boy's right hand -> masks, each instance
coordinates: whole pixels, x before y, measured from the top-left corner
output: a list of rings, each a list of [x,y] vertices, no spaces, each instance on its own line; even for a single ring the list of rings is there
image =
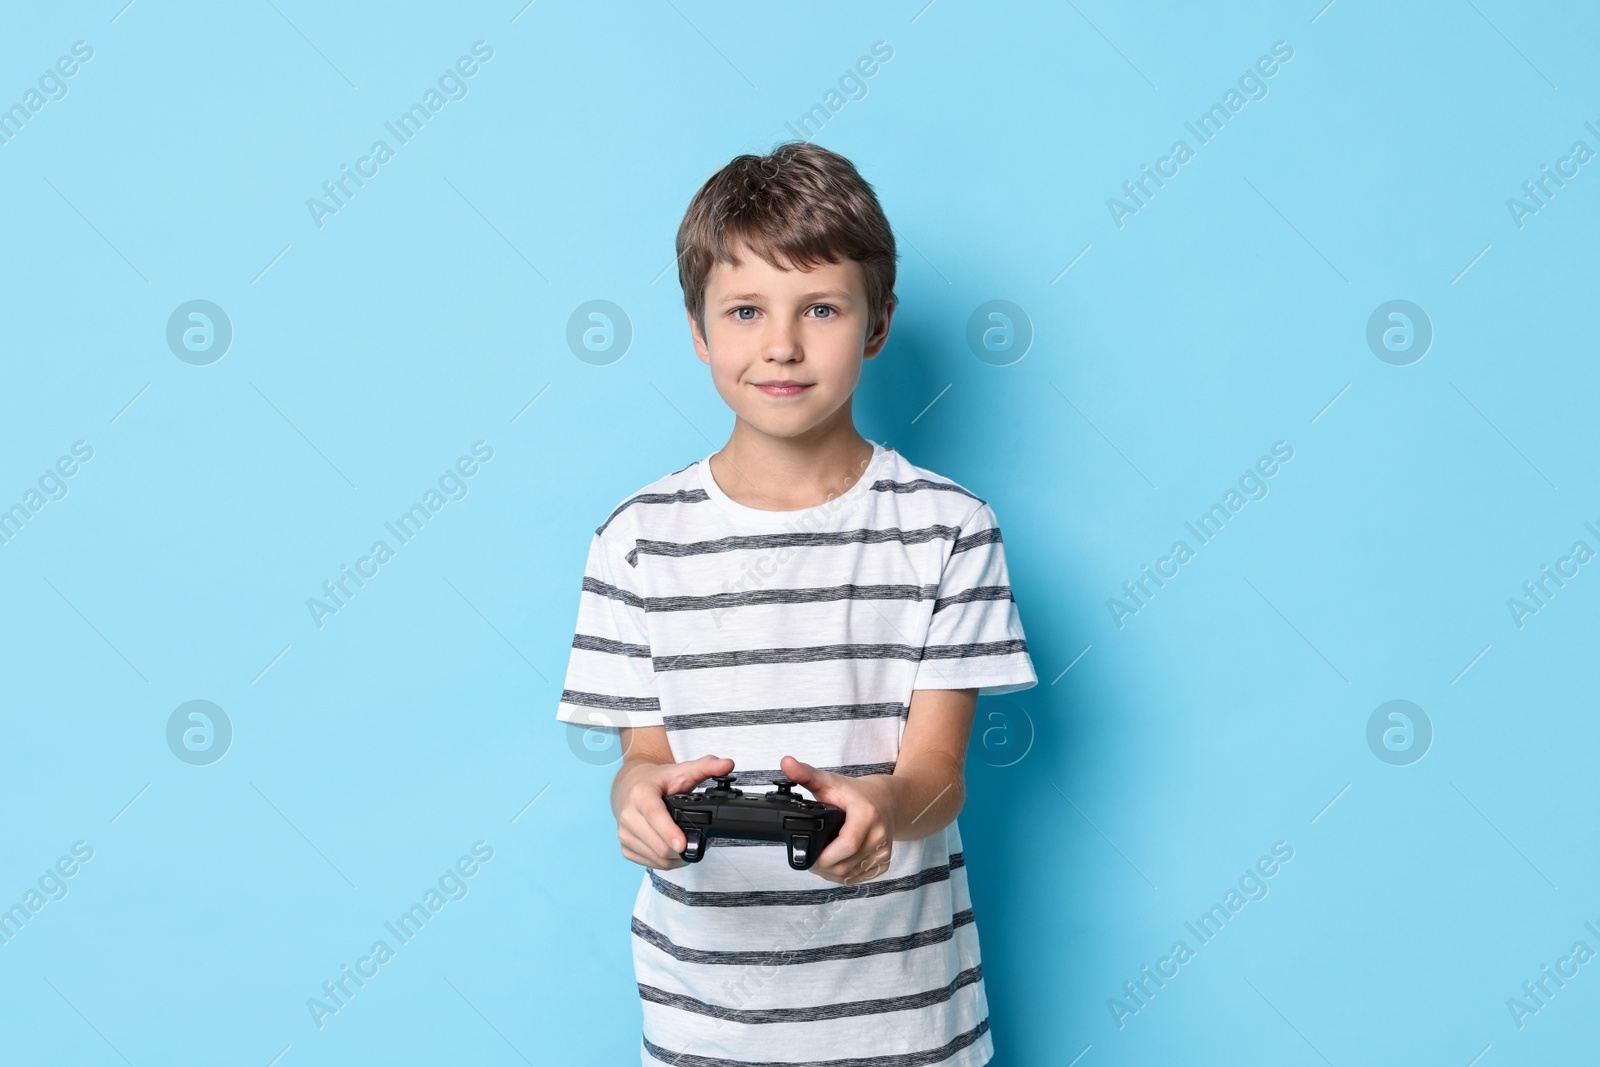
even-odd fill
[[[685,866],[687,862],[680,855],[687,843],[684,833],[674,821],[663,800],[666,796],[690,791],[708,778],[729,773],[733,768],[733,759],[708,755],[692,761],[679,763],[655,762],[647,757],[627,759],[612,785],[612,804],[623,854],[629,860],[647,867],[664,870]]]

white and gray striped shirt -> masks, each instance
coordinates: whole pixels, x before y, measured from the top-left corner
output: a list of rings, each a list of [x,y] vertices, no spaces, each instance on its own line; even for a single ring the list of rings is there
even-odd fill
[[[594,533],[558,719],[591,726],[664,726],[675,761],[713,754],[734,759],[737,789],[766,793],[784,754],[851,777],[893,772],[913,689],[977,688],[981,696],[1011,692],[1037,684],[1012,592],[996,516],[987,502],[877,443],[869,466],[848,491],[817,507],[774,513],[730,500],[709,474],[709,456],[660,479],[625,499]],[[648,1067],[735,1067],[825,1063],[846,1067],[975,1067],[993,1056],[980,955],[957,826],[895,846],[888,872],[848,888],[786,865],[782,845],[712,839],[701,863],[644,874],[633,911],[634,959],[644,1018],[642,1061]]]

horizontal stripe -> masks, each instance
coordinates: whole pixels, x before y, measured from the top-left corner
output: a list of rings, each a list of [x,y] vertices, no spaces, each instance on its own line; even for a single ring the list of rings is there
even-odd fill
[[[636,697],[620,696],[564,689],[560,699],[562,703],[574,705],[626,711],[660,713],[659,699],[654,697]]]
[[[955,543],[952,549],[952,554],[967,551],[988,544],[998,544],[1002,543],[1001,533],[998,527],[991,528],[977,532],[966,537],[959,538]]]
[[[904,936],[881,938],[863,942],[843,943],[780,951],[722,951],[694,949],[675,944],[663,934],[634,917],[632,923],[633,934],[681,962],[711,965],[735,965],[766,966],[795,965],[846,959],[855,959],[873,955],[904,952],[951,940],[956,929],[974,921],[972,909],[955,912],[951,923]]]
[[[790,588],[728,592],[700,596],[646,597],[641,602],[647,612],[730,609],[746,606],[830,602],[846,600],[896,600],[917,601],[934,599],[938,592],[938,585],[865,585],[844,584],[830,587]]]
[[[645,1050],[660,1062],[677,1067],[929,1067],[946,1061],[977,1042],[989,1031],[989,1020],[986,1015],[976,1026],[958,1035],[942,1046],[917,1052],[874,1056],[799,1061],[787,1060],[781,1061],[769,1060],[753,1061],[694,1055],[686,1051],[673,1052],[651,1042],[647,1036],[642,1039]]]
[[[599,536],[622,512],[637,504],[698,503],[710,501],[705,489],[680,489],[671,493],[647,493],[637,494],[622,502],[594,532]],[[689,468],[685,467],[680,469],[676,474]]]
[[[922,659],[950,659],[1006,655],[1027,652],[1026,642],[1022,638],[1002,641],[951,645],[928,645],[922,651]]]
[[[1009,584],[999,586],[981,586],[972,588],[950,596],[936,599],[932,614],[937,614],[942,610],[954,604],[970,603],[980,601],[1009,601],[1014,599]]]
[[[639,658],[650,658],[651,653],[648,645],[631,644],[599,636],[577,633],[574,638],[572,648],[581,650],[594,651]]]
[[[964,854],[951,853],[948,863],[935,865],[909,875],[891,879],[881,879],[817,890],[748,890],[721,892],[688,890],[663,878],[653,869],[647,869],[653,888],[663,896],[690,907],[810,907],[850,899],[869,899],[917,889],[923,886],[949,880],[952,871],[964,866]]]
[[[867,704],[844,704],[708,712],[664,716],[664,724],[668,730],[720,728],[807,722],[905,717],[908,711],[907,705],[897,702]]]
[[[619,601],[632,607],[645,608],[645,601],[636,594],[587,575],[582,580],[582,591],[588,592]]]
[[[982,965],[978,964],[958,973],[947,985],[900,996],[802,1007],[755,1009],[741,1009],[712,1004],[685,995],[672,993],[641,983],[637,986],[642,1000],[725,1021],[748,1024],[815,1022],[919,1009],[947,1002],[961,989],[982,980]]]
[[[652,657],[652,667],[657,671],[709,669],[765,664],[807,663],[844,659],[910,660],[962,658],[1001,655],[1027,651],[1025,641],[1018,639],[1013,640],[949,645],[929,645],[922,648],[900,644],[848,644],[735,650],[657,657]]]
[[[776,533],[728,536],[711,540],[682,543],[678,542],[637,539],[633,550],[626,554],[630,564],[636,564],[637,554],[671,557],[682,557],[745,550],[791,547],[825,547],[856,544],[876,544],[883,543],[918,544],[946,538],[954,540],[961,533],[956,526],[935,525],[906,531],[896,527],[880,529],[863,528],[843,531]]]
[[[883,763],[859,764],[818,767],[823,770],[853,778],[879,774],[892,774],[896,765],[895,761]],[[735,787],[744,788],[750,785],[771,785],[776,777],[783,775],[782,769],[759,769],[751,770],[736,768],[734,772],[738,779]]]
[[[889,479],[881,479],[873,483],[871,490],[899,493],[906,493],[927,490],[937,490],[950,491],[977,500],[981,505],[984,501],[969,491],[953,483],[939,482],[921,478],[908,481],[896,481]]]

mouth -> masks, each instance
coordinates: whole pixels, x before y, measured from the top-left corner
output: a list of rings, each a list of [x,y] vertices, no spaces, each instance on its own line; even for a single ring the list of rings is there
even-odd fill
[[[779,397],[790,397],[799,395],[814,384],[787,380],[773,380],[769,381],[752,383],[756,388],[770,396]]]

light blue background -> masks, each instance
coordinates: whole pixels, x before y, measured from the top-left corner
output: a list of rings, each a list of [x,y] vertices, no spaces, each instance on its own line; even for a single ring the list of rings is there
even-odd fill
[[[980,492],[999,514],[1039,687],[982,704],[963,826],[1000,1067],[1047,1064],[1542,1064],[1570,1058],[1600,1038],[1600,963],[1590,963],[1519,1029],[1505,1003],[1600,923],[1600,866],[1595,857],[1599,565],[1591,563],[1519,629],[1505,603],[1600,521],[1593,359],[1600,163],[1590,163],[1519,229],[1505,203],[1600,121],[1594,9],[1574,3],[1065,4],[486,3],[333,7],[292,0],[220,5],[110,2],[16,7],[0,40],[0,104],[10,105],[78,39],[95,55],[0,151],[4,220],[0,506],[10,506],[78,439],[95,455],[0,551],[4,692],[0,906],[17,900],[79,839],[95,854],[0,952],[0,1062],[92,1064],[635,1063],[639,1021],[627,922],[640,871],[619,856],[606,797],[611,769],[578,759],[555,715],[590,532],[625,494],[718,448],[732,423],[690,347],[672,260],[674,230],[694,189],[735,153],[768,151],[880,39],[894,55],[813,137],[852,158],[877,190],[901,242],[900,313],[856,397],[861,432]],[[495,858],[321,1030],[305,1004],[480,839]],[[316,627],[305,604],[480,439],[495,458],[335,616]],[[305,204],[480,39],[494,58],[320,230]],[[1295,456],[1136,616],[1117,627],[1106,604],[1280,439]],[[1105,205],[1278,40],[1295,56],[1121,229]],[[1280,839],[1295,857],[1121,1029],[1106,1005]],[[224,359],[194,367],[166,347],[168,315],[193,298],[219,303],[236,332]],[[1424,359],[1394,367],[1367,348],[1367,316],[1391,298],[1418,303],[1436,332]],[[236,734],[220,762],[192,767],[167,748],[167,717],[193,698],[222,706]],[[991,298],[1024,308],[1035,335],[1024,359],[994,367],[966,347],[967,316]],[[1436,735],[1419,763],[1387,765],[1366,744],[1367,717],[1391,698],[1423,707]],[[580,361],[565,342],[568,315],[593,298],[623,306],[635,336],[619,362]]]

